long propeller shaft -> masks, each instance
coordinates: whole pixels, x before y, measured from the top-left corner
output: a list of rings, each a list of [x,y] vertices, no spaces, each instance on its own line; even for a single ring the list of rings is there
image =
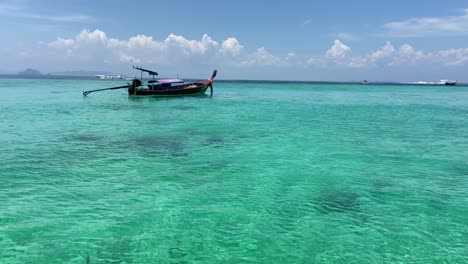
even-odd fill
[[[112,90],[119,89],[129,88],[133,86],[129,84],[128,85],[115,87],[99,89],[86,91],[83,92],[83,96],[87,96],[89,94],[93,92],[108,90]]]

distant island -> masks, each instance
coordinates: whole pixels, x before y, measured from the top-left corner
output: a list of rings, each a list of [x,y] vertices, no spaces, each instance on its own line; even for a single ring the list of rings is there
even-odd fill
[[[42,75],[40,71],[39,71],[35,69],[29,68],[23,71],[18,73],[18,75],[27,76],[37,76]]]

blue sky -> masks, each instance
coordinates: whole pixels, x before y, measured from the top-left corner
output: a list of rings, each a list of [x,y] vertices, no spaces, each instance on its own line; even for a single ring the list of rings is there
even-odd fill
[[[165,76],[205,77],[216,67],[219,71],[219,77],[226,79],[316,80],[337,81],[356,81],[364,79],[380,81],[433,81],[444,78],[468,81],[468,1],[453,0],[449,1],[338,1],[334,0],[322,1],[184,1],[180,0],[162,1],[102,1],[0,0],[0,55],[2,59],[0,73],[14,73],[29,67],[35,68],[44,73],[61,71],[90,70],[134,74],[131,65],[139,65],[156,70]]]

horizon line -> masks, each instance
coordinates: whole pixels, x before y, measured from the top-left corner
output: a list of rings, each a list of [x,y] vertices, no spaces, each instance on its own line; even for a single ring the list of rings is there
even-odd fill
[[[319,80],[296,80],[262,79],[216,79],[216,82],[250,82],[254,83],[256,82],[260,83],[263,82],[272,83],[276,82],[281,83],[319,83],[342,84],[362,84],[363,79],[358,81],[354,80],[341,81]],[[0,73],[0,78],[10,77],[14,77],[19,79],[23,78],[30,79],[47,79],[50,77],[56,77],[48,79],[90,79],[92,80],[96,77],[93,75],[66,75],[49,73],[45,74],[31,75],[23,75],[19,73],[14,74],[4,73]],[[426,85],[430,86],[435,85],[439,85],[434,82],[419,83],[417,82],[388,81],[376,81],[369,80],[367,85],[378,84],[388,84],[409,85],[422,86]],[[199,80],[203,80],[203,78],[184,78],[184,80],[190,81]],[[108,80],[100,80],[103,81],[129,81],[124,79],[110,79]],[[457,85],[466,86],[468,83],[462,82],[457,81]],[[142,79],[153,79],[145,77]]]

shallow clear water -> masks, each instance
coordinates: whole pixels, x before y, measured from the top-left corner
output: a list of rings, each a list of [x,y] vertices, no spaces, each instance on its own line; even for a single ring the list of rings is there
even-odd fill
[[[468,87],[392,86],[332,84],[216,83],[214,97],[185,97],[162,99],[147,97],[129,97],[121,90],[94,93],[85,98],[80,94],[84,90],[123,85],[117,81],[0,79],[0,259],[1,263],[360,263],[466,263],[468,258]]]

